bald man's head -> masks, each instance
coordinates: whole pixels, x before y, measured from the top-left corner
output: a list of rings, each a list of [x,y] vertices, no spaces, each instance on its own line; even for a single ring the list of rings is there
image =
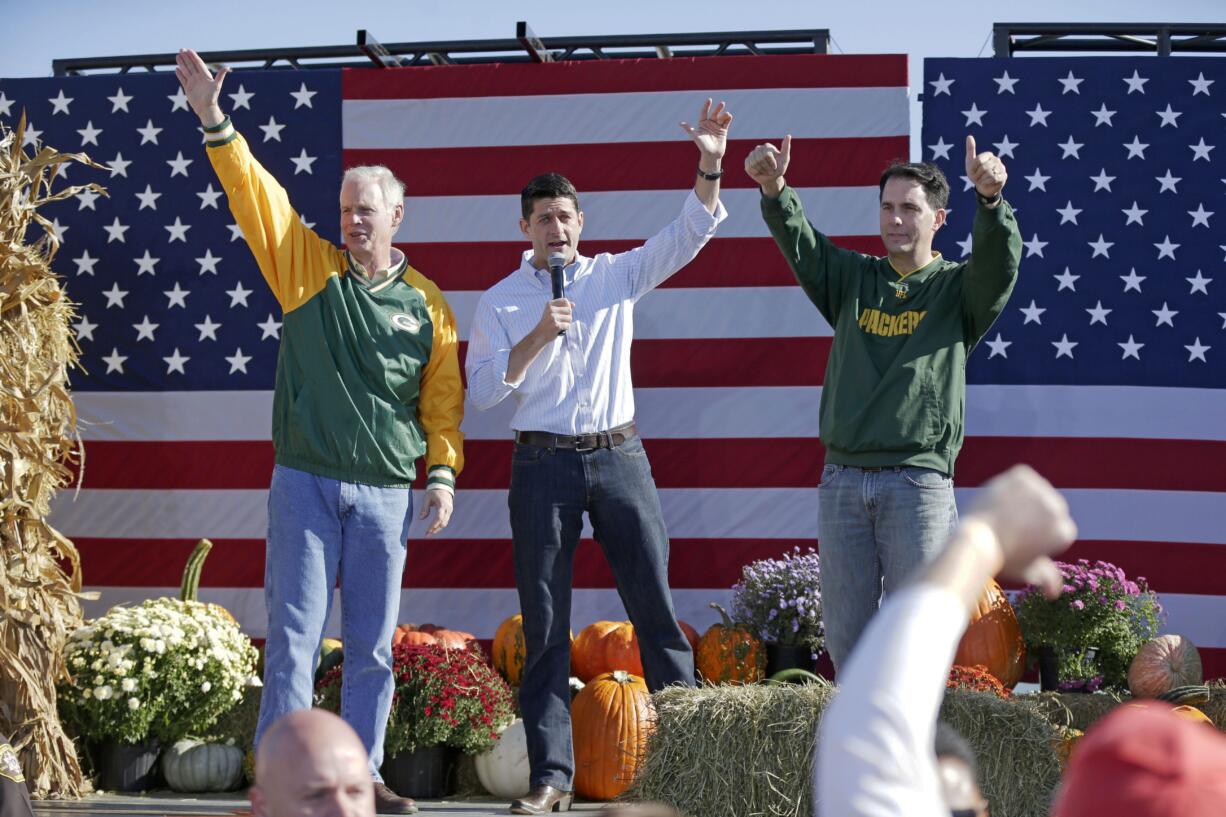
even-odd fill
[[[325,710],[311,709],[291,712],[276,720],[261,737],[256,760],[256,784],[250,789],[253,817],[372,817],[375,813],[373,790],[366,751],[354,730],[342,719]]]

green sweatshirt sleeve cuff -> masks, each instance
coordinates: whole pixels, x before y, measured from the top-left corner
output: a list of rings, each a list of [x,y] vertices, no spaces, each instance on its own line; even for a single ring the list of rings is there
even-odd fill
[[[427,475],[427,482],[426,486],[427,490],[432,489],[442,489],[454,493],[455,479],[455,471],[451,467],[443,465],[437,465],[430,468]]]

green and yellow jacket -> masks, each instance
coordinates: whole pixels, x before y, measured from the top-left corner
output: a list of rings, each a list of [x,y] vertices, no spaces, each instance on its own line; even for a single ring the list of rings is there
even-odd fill
[[[978,207],[974,220],[971,260],[957,264],[937,256],[922,268],[903,275],[888,260],[838,248],[808,222],[796,192],[787,187],[778,199],[762,198],[761,209],[767,225],[806,294],[835,330],[820,403],[820,432],[828,463],[865,467],[916,466],[932,468],[951,475],[964,438],[965,406],[965,367],[970,351],[1003,310],[1018,276],[1022,243],[1012,208],[1004,201],[994,208]]]
[[[414,480],[416,459],[425,455],[429,483],[452,486],[463,465],[462,442],[463,391],[458,362],[458,340],[454,318],[438,287],[408,264],[401,253],[386,279],[371,284],[349,254],[305,227],[279,183],[261,166],[227,120],[207,133],[208,155],[226,193],[234,217],[284,313],[274,396],[272,434],[277,464],[330,478],[383,487],[406,487]]]

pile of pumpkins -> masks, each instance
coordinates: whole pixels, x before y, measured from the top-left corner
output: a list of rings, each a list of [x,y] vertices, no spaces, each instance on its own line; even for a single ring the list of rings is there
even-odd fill
[[[1213,726],[1212,720],[1195,705],[1206,703],[1211,695],[1204,684],[1202,663],[1195,645],[1186,636],[1171,634],[1156,637],[1142,646],[1130,664],[1128,675],[1129,690],[1134,699],[1156,699],[1172,704],[1176,715]],[[1008,689],[1012,689],[1021,679],[1025,669],[1025,646],[1020,626],[1014,610],[1003,590],[995,581],[989,579],[955,655],[954,664],[964,666],[982,665]],[[1065,728],[1056,747],[1063,767],[1076,742],[1083,735],[1079,729]]]
[[[598,621],[582,629],[571,645],[572,686],[578,688],[571,705],[576,794],[588,800],[609,800],[619,795],[630,785],[651,728],[652,706],[643,673],[637,637],[630,621]],[[701,636],[686,622],[677,622],[693,649],[698,677],[712,683],[757,683],[765,678],[765,652],[762,643],[746,629],[733,624],[724,610],[713,604],[723,619]],[[505,731],[498,745],[488,754],[477,758],[476,769],[483,786],[496,796],[517,797],[528,792],[527,760],[522,721],[517,721]],[[508,617],[498,628],[492,644],[492,663],[512,687],[518,687],[522,681],[526,651],[521,614]]]

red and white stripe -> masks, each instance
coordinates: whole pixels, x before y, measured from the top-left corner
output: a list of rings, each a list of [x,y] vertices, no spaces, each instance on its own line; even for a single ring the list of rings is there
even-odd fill
[[[712,620],[707,602],[724,601],[744,562],[816,543],[816,485],[823,454],[817,435],[817,413],[831,331],[795,284],[759,217],[756,190],[739,168],[746,153],[760,141],[794,135],[789,176],[815,222],[845,247],[876,253],[876,179],[884,163],[909,153],[906,58],[891,56],[774,56],[347,71],[342,112],[346,164],[385,162],[406,182],[406,218],[396,244],[445,291],[465,341],[479,293],[514,269],[525,243],[518,230],[518,191],[532,175],[554,169],[575,181],[585,215],[584,254],[626,249],[641,242],[674,216],[679,194],[693,182],[695,151],[675,123],[693,120],[706,96],[727,100],[735,117],[723,188],[729,219],[696,261],[638,304],[633,359],[638,423],[646,439],[672,539],[670,573],[679,614],[700,629]],[[975,386],[968,393],[968,440],[958,465],[959,504],[965,507],[984,480],[1017,461],[1033,464],[1068,496],[1082,533],[1070,556],[1111,560],[1158,589],[1169,612],[1167,630],[1185,633],[1201,646],[1209,673],[1226,674],[1226,431],[1226,396],[1216,390],[1013,386]],[[173,591],[194,540],[209,536],[217,545],[204,570],[202,597],[226,605],[253,636],[262,637],[266,628],[262,594],[266,489],[272,465],[269,392],[77,394],[87,453],[82,491],[57,498],[52,520],[82,551],[87,581],[103,595],[89,610]],[[402,595],[402,619],[443,623],[489,638],[502,618],[516,611],[505,494],[509,476],[509,406],[465,415],[467,468],[459,480],[455,520],[443,534],[427,540],[414,528]],[[573,625],[625,616],[598,547],[586,539],[577,555]]]

